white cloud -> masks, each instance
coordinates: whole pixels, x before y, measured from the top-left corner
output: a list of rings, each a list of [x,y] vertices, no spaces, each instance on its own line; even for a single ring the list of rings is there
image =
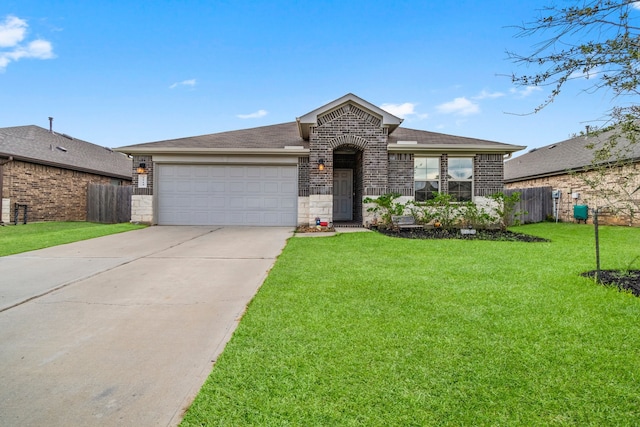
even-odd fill
[[[260,118],[265,116],[269,113],[265,110],[261,109],[256,112],[248,114],[239,114],[235,117],[237,117],[241,119],[247,119]]]
[[[543,89],[537,86],[526,86],[525,88],[518,90],[520,89],[512,88],[510,89],[510,93],[511,93],[518,96],[518,97],[523,98],[527,97],[534,93],[542,90]]]
[[[7,67],[10,62],[19,60],[24,58],[43,59],[49,59],[55,57],[51,43],[47,40],[39,39],[34,40],[25,44],[22,44],[26,36],[28,26],[26,21],[12,15],[8,15],[3,22],[0,23],[0,47],[7,50],[0,50],[0,71]]]
[[[428,117],[428,115],[424,113],[419,113],[414,109],[418,104],[406,102],[408,103],[397,104],[389,103],[381,104],[380,108],[400,118],[406,118],[409,116],[416,117],[420,119],[424,119]]]
[[[505,96],[505,94],[501,92],[490,92],[486,90],[482,90],[478,95],[472,98],[473,99],[479,100],[486,99],[494,99],[499,98]]]
[[[179,82],[174,83],[168,87],[170,88],[171,90],[180,86],[184,86],[193,87],[197,84],[196,79],[188,79],[190,80],[186,80]]]
[[[631,6],[636,9],[639,9],[640,11],[640,2],[636,1],[636,2],[631,3]]]
[[[465,116],[479,113],[480,111],[479,105],[469,100],[465,97],[456,98],[452,101],[441,104],[436,107],[440,113],[449,114],[453,114]]]
[[[10,15],[6,17],[4,22],[0,24],[0,47],[11,47],[15,46],[24,39],[26,33],[27,25],[26,21],[23,20],[14,16]]]

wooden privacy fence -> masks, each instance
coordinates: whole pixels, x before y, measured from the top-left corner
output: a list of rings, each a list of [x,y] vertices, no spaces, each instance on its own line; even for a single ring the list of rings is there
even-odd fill
[[[87,198],[87,221],[91,222],[106,223],[118,223],[129,222],[131,218],[131,198],[133,186],[121,186],[97,184],[89,184]]]
[[[503,192],[508,196],[516,192],[520,192],[520,202],[515,207],[515,212],[527,212],[518,218],[521,223],[533,223],[545,221],[549,217],[553,216],[552,187],[535,187],[533,188],[507,189]]]

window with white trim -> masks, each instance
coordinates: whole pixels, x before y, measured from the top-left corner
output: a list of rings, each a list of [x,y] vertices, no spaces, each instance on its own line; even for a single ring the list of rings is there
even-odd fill
[[[449,157],[447,169],[448,193],[452,196],[452,200],[460,202],[472,201],[473,189],[473,158],[459,157]]]
[[[414,160],[414,193],[416,201],[425,201],[434,198],[436,193],[440,191],[440,157],[416,157]]]

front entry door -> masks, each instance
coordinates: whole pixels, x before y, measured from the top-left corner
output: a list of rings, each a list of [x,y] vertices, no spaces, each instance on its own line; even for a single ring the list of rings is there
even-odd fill
[[[353,169],[335,169],[333,179],[333,221],[349,221],[353,220]]]

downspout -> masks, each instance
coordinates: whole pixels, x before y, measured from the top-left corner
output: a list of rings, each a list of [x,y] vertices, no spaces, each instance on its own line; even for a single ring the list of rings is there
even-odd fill
[[[3,191],[3,181],[4,165],[12,161],[13,161],[13,156],[9,156],[7,159],[0,161],[0,212],[2,207]],[[1,215],[1,211],[0,214],[0,225],[4,225],[4,223],[2,220]]]

